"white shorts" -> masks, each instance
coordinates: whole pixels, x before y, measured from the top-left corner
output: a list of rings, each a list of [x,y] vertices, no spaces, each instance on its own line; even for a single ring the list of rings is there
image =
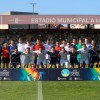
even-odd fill
[[[34,64],[34,60],[29,60],[25,59],[23,63],[24,64]]]
[[[48,54],[47,53],[45,57],[47,60],[50,59],[50,55]]]
[[[37,64],[38,66],[41,65],[42,62],[44,66],[46,64],[46,60],[43,60],[37,59]]]
[[[68,53],[67,57],[69,63],[70,61],[70,55]]]
[[[68,68],[68,61],[66,60],[61,59],[60,62],[61,68],[65,63],[66,68]]]
[[[21,55],[20,58],[22,64],[24,64],[25,56],[23,55]]]
[[[80,64],[84,64],[82,63],[85,62],[85,64],[89,64],[89,60],[87,59],[80,59]]]

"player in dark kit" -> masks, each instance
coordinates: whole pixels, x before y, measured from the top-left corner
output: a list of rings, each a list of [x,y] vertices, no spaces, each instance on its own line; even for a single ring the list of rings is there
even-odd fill
[[[93,49],[89,50],[90,56],[90,67],[93,68],[94,64],[95,63],[96,63],[96,67],[99,67],[100,65],[99,64],[100,60],[99,55],[99,50],[96,50],[95,46],[93,45],[92,44],[92,48]]]
[[[58,68],[59,68],[59,52],[55,51],[55,48],[53,47],[52,46],[51,50],[52,51],[47,53],[50,55],[50,63],[49,68],[53,67],[51,66],[54,65]]]
[[[69,51],[70,57],[70,67],[73,68],[74,68],[75,64],[78,69],[79,65],[78,67],[79,64],[77,58],[78,53],[79,54],[76,50],[75,52],[75,47],[72,47],[70,53]]]
[[[0,69],[1,67],[1,59],[2,47],[0,45]]]
[[[10,62],[11,62],[13,68],[17,68],[17,64],[18,66],[19,69],[21,64],[20,57],[21,53],[17,51],[19,50],[15,49],[11,56]]]
[[[11,40],[10,43],[9,47],[8,45],[10,52],[10,56],[14,51],[16,48],[17,50],[17,47],[14,42],[14,40]]]

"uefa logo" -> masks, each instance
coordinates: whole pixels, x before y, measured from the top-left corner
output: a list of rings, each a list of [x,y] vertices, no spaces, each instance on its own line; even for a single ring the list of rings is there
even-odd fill
[[[64,69],[61,71],[61,75],[64,77],[68,77],[70,75],[70,71],[68,69]]]

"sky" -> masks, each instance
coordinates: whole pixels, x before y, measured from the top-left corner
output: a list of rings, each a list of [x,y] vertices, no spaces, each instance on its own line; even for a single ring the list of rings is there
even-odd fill
[[[30,3],[34,2],[36,3],[35,8],[34,10],[41,15],[66,15],[70,14],[71,15],[100,15],[100,0],[1,0],[0,3],[0,13],[2,12],[15,11],[30,12],[34,11],[33,10],[32,5]]]

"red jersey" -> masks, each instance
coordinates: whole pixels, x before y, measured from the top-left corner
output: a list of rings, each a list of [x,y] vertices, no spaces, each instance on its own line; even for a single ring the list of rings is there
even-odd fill
[[[9,52],[10,54],[9,49],[10,48],[4,48],[3,46],[2,51],[2,56],[5,58],[9,58]]]
[[[40,46],[42,49],[43,50],[45,50],[45,48],[42,44],[36,45],[38,44],[34,45],[32,50],[35,51],[35,50],[39,50]]]
[[[55,50],[57,51],[61,51],[61,47],[59,46],[55,46]]]

